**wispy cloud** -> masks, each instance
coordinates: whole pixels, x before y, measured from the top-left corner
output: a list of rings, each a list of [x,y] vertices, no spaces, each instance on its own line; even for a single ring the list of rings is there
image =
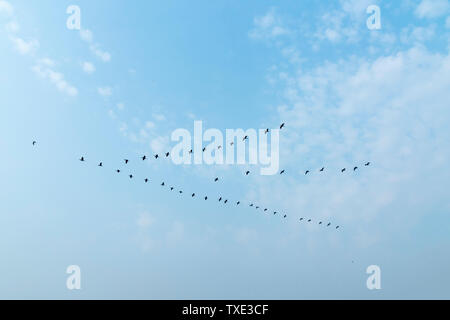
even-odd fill
[[[70,96],[77,96],[78,92],[78,89],[66,81],[63,74],[54,70],[55,62],[50,59],[46,58],[38,61],[37,64],[32,67],[33,72],[34,72],[39,76],[44,79],[48,80],[55,85],[58,90]]]
[[[99,87],[97,91],[98,91],[99,95],[103,96],[104,97],[108,97],[112,95],[113,93],[113,89],[110,87]]]
[[[81,29],[80,31],[80,35],[81,39],[89,44],[89,47],[90,51],[102,61],[105,62],[110,62],[111,60],[111,55],[109,52],[102,50],[100,44],[94,42],[94,36],[92,32],[88,29]]]
[[[449,12],[450,8],[450,2],[447,0],[422,0],[415,10],[415,14],[420,18],[435,18],[446,15]]]
[[[82,66],[83,71],[88,74],[90,74],[94,73],[96,69],[94,65],[92,63],[88,62],[82,62],[81,66]]]

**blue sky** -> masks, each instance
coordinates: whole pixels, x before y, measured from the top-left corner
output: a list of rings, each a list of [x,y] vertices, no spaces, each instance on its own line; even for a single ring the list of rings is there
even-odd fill
[[[333,2],[301,1],[109,1],[0,1],[0,255],[0,298],[227,299],[337,299],[450,298],[449,182],[450,132],[448,127],[450,92],[450,5],[448,0],[357,1],[343,0]],[[170,133],[179,128],[193,129],[193,120],[202,120],[206,128],[275,128],[286,122],[280,137],[280,166],[288,171],[286,176],[242,176],[248,166],[176,166],[167,159],[142,163],[137,157],[171,149]],[[266,215],[243,206],[239,208],[173,194],[159,186],[162,181],[211,198],[220,195],[273,208],[290,215],[288,220]],[[80,265],[83,289],[71,291],[65,287],[68,265]],[[382,290],[366,289],[368,265],[381,266]],[[373,3],[381,8],[381,30],[368,30],[366,8]],[[66,27],[68,5],[81,7],[81,32]],[[339,232],[297,222],[305,216],[342,225]],[[372,166],[353,174],[339,174],[339,169],[371,161]],[[125,178],[128,173],[152,179],[148,185]],[[326,174],[303,175],[305,169],[330,168]],[[120,162],[125,158],[133,159],[127,168]],[[88,159],[86,165],[77,161],[82,155]],[[124,169],[123,176],[114,174],[116,168]],[[221,183],[210,182],[218,175]],[[102,160],[106,168],[95,167]]]

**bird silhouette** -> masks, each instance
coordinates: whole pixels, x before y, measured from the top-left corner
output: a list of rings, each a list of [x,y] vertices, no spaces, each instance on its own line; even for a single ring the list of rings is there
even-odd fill
[[[234,142],[231,142],[230,145],[233,146],[234,144]]]
[[[165,154],[166,158],[169,157],[170,153],[168,152]]]
[[[220,197],[218,201],[221,202],[222,201],[222,197]]]
[[[206,147],[205,146],[202,150],[204,153],[206,151]]]
[[[159,155],[157,154],[153,156],[156,158],[154,159],[158,159],[159,157]]]
[[[214,181],[216,182],[220,180],[219,179],[217,176]]]
[[[283,218],[287,218],[287,215],[284,215]]]
[[[332,224],[330,223],[328,223],[327,226],[328,227]]]
[[[238,206],[240,203],[240,201],[238,201],[237,204]]]
[[[193,152],[192,148],[189,152],[189,154],[192,154]]]
[[[249,175],[250,173],[250,171],[246,171],[246,173],[244,174]]]
[[[129,175],[129,178],[132,179],[133,177],[133,175]]]
[[[85,160],[84,157],[81,157],[80,160],[82,162],[86,161]]]
[[[204,198],[205,201],[209,199],[208,198],[206,195]]]
[[[195,197],[195,193],[193,193],[191,197]]]
[[[320,172],[323,172],[325,169],[325,167],[322,167],[320,170]]]
[[[147,183],[148,183],[149,180],[147,178],[144,180],[146,184]]]
[[[268,209],[266,208],[265,207],[264,212],[267,212]]]
[[[303,221],[304,219],[305,218],[300,218],[300,221]]]
[[[354,171],[356,171],[358,168],[356,165],[353,170]]]
[[[247,134],[245,137],[244,135],[243,141],[247,140],[248,138]]]
[[[226,204],[228,202],[227,198],[224,202]]]
[[[250,207],[253,207],[254,205],[255,204],[250,204]]]
[[[322,223],[322,221],[320,221],[319,224],[320,226]]]
[[[309,219],[308,222],[311,222],[313,220]]]
[[[117,174],[118,173],[122,172],[120,170],[116,170]]]
[[[282,123],[280,126],[280,130],[284,128],[285,127],[285,123]]]
[[[364,165],[366,166],[370,166],[370,164],[372,163],[368,162]]]
[[[284,174],[285,172],[285,170],[282,170],[280,173],[280,175]]]
[[[163,182],[162,181],[161,186],[165,186],[165,183]]]
[[[259,206],[254,207],[257,209],[259,209]]]
[[[33,140],[32,145],[35,146],[37,142],[35,140],[34,142]]]
[[[173,191],[174,189],[174,187],[170,187],[170,190]]]
[[[336,226],[336,229],[339,229],[339,226]]]
[[[182,194],[184,192],[180,190],[179,193]]]
[[[218,147],[219,150],[223,148],[222,147],[220,144]]]
[[[308,169],[305,173],[306,176],[310,171]]]
[[[144,161],[148,158],[144,155],[143,157],[142,157],[143,162]]]
[[[275,211],[272,213],[275,215],[278,213]]]
[[[341,171],[341,173],[345,172],[346,170],[346,168],[343,168]]]
[[[103,163],[101,161],[98,166],[101,167],[103,167]]]
[[[265,132],[265,134],[269,133],[269,129],[266,129]]]
[[[129,160],[128,159],[124,159],[125,164],[128,164]]]

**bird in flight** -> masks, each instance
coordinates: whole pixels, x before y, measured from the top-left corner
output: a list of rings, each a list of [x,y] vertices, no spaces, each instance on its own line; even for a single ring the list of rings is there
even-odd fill
[[[128,159],[124,159],[125,164],[128,164],[129,160]]]
[[[356,171],[358,168],[356,165],[353,170],[354,171]]]
[[[192,154],[193,152],[192,148],[189,152],[189,154]]]
[[[174,187],[170,187],[170,190],[173,191],[174,189]]]
[[[247,134],[245,137],[244,135],[243,141],[247,140],[248,138]]]
[[[266,208],[265,207],[264,212],[267,212],[268,209]]]
[[[250,207],[253,207],[254,205],[255,204],[250,204]]]
[[[195,193],[194,192],[191,196],[191,197],[195,197]]]
[[[306,176],[310,171],[308,169],[305,173]]]
[[[166,158],[169,157],[170,153],[168,152],[165,154]]]
[[[237,204],[238,206],[240,203],[240,201],[238,201]]]
[[[142,159],[144,162],[147,158],[145,154],[142,158]]]
[[[162,181],[161,186],[165,186],[165,183],[163,182]]]
[[[222,201],[222,197],[220,197],[218,201],[221,202]]]
[[[320,172],[323,172],[325,169],[325,167],[322,167],[320,170]]]
[[[287,218],[287,215],[284,215],[283,218]]]
[[[280,130],[284,128],[285,127],[285,123],[282,123],[280,126]]]
[[[184,192],[180,190],[179,193],[182,194]]]
[[[278,213],[275,211],[272,213],[275,215]]]
[[[280,175],[284,174],[285,172],[285,170],[282,170],[280,173]]]
[[[217,182],[219,179],[217,176],[214,181]]]
[[[303,221],[304,218],[300,218],[300,221]]]
[[[250,173],[250,171],[246,171],[246,173],[244,174],[249,175]]]
[[[336,226],[336,229],[339,229],[339,226]]]
[[[234,142],[231,142],[230,145],[233,146],[234,144]]]
[[[80,160],[82,162],[86,161],[85,160],[84,157],[81,157]]]
[[[228,202],[227,198],[224,202],[226,204]]]
[[[370,166],[370,164],[372,163],[368,162],[364,165],[366,166]]]
[[[206,147],[205,146],[202,150],[204,153],[206,151]]]
[[[103,167],[103,163],[101,161],[98,166],[101,167]]]
[[[32,145],[35,146],[37,142],[35,140],[34,142],[33,140]]]
[[[122,172],[118,169],[118,170],[115,171],[118,173]]]
[[[156,158],[154,159],[158,159],[159,157],[159,155],[157,154],[153,156]]]
[[[129,178],[132,179],[133,177],[133,175],[129,175]]]
[[[219,150],[223,148],[222,147],[220,144],[218,147]]]
[[[208,198],[206,195],[204,198],[205,201],[209,199]]]
[[[266,129],[265,132],[265,134],[269,133],[269,129]]]
[[[313,220],[309,219],[308,222],[311,222]]]
[[[320,221],[319,224],[320,226],[322,223],[322,221]]]
[[[257,209],[259,209],[259,206],[254,207]]]
[[[341,171],[341,173],[345,172],[346,170],[346,168],[343,168]]]
[[[149,179],[147,178],[144,180],[146,184],[147,182],[148,184]]]
[[[328,227],[332,224],[330,223],[328,223],[327,226]]]

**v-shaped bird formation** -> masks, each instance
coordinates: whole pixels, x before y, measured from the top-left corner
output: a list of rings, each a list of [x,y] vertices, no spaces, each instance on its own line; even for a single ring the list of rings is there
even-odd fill
[[[279,216],[285,220],[288,216],[286,213],[280,215],[278,210],[270,210],[266,207],[262,207],[253,203],[249,203],[248,207],[258,210],[264,213],[273,213],[273,216]],[[148,177],[144,177],[141,179],[137,179],[132,173],[128,174],[128,178],[138,181],[142,181],[145,185],[152,182]],[[220,195],[216,200],[219,203],[223,203],[223,205],[227,205],[230,200]],[[333,226],[331,222],[318,221],[317,224],[326,228],[329,228]],[[303,217],[298,220],[309,224],[313,223],[313,218],[305,218]],[[206,194],[200,197],[205,201],[215,201],[211,197]],[[103,161],[99,162],[95,162],[96,166],[101,168],[105,167],[106,162]],[[128,166],[133,160],[128,159],[123,159],[124,166]],[[305,176],[312,174],[315,170],[309,169],[303,172]],[[79,161],[84,163],[88,163],[86,156],[80,156]],[[149,160],[148,155],[142,155],[140,158],[141,161]],[[114,172],[117,174],[121,174],[123,170],[119,168],[114,168]],[[319,169],[315,172],[323,173],[327,170],[324,166]],[[235,206],[241,206],[241,200],[234,200]],[[245,177],[251,175],[251,171],[247,169],[244,173]],[[366,167],[370,167],[371,163],[370,161],[360,165]],[[197,192],[189,193],[191,198],[196,198]],[[353,166],[353,172],[359,171],[359,166]],[[280,175],[286,175],[286,170],[284,169],[279,172]],[[152,156],[157,160],[160,158],[159,153]],[[220,181],[219,177],[215,177],[213,181],[216,183]],[[345,173],[348,168],[342,168],[339,172]],[[162,187],[166,187],[166,182],[162,181],[160,185]],[[174,186],[170,186],[169,190],[173,192],[176,188]],[[177,193],[183,196],[184,191],[180,189]],[[285,128],[285,123],[281,123],[280,128],[281,129]],[[341,227],[335,224],[333,228],[337,230]],[[167,152],[164,154],[167,159],[171,153]],[[32,145],[37,146],[37,141],[33,140]],[[248,136],[244,136],[242,140],[247,140]],[[269,128],[264,132],[269,134]],[[191,149],[189,153],[193,152]],[[204,147],[203,152],[206,150]]]

